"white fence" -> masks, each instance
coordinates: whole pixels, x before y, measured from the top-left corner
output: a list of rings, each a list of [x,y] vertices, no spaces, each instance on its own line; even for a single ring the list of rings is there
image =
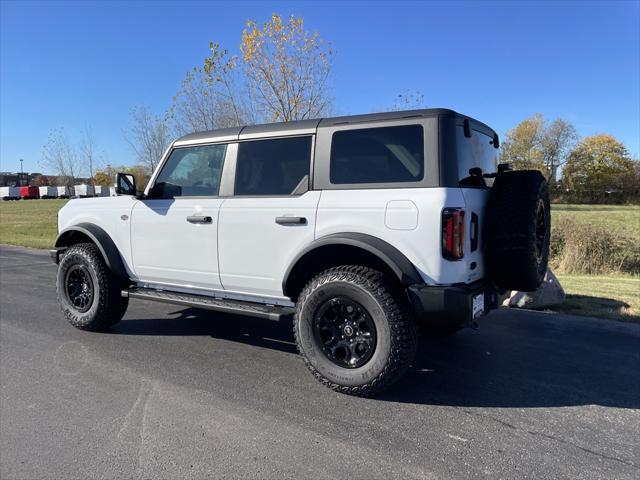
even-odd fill
[[[47,199],[52,198],[95,197],[103,197],[116,196],[115,186],[95,186],[83,184],[72,186],[40,186],[39,189],[40,198]],[[2,186],[0,189],[0,199],[7,200],[20,199],[20,187],[14,187]]]

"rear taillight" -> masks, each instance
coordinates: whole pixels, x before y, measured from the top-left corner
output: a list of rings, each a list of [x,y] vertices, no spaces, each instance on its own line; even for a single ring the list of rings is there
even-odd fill
[[[442,213],[442,253],[444,258],[451,260],[458,260],[463,258],[464,254],[464,210],[457,208],[445,208]]]

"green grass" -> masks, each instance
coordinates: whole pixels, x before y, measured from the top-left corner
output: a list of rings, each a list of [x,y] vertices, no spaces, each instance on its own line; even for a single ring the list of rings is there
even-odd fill
[[[617,275],[600,275],[596,276],[584,275],[565,275],[559,274],[557,276],[567,295],[565,302],[554,310],[565,313],[598,317],[626,321],[640,322],[640,277]]]
[[[612,234],[618,234],[633,238],[636,242],[640,242],[640,205],[585,205],[563,204],[552,204],[551,208],[552,216],[552,225],[554,220],[563,217],[568,217],[578,223],[605,226]]]
[[[69,200],[20,200],[18,201],[0,201],[0,244],[7,244],[46,249],[52,247],[57,233],[57,211]]]

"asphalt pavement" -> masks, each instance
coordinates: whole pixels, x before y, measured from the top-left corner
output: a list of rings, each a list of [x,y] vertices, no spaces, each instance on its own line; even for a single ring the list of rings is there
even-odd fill
[[[528,311],[496,311],[482,321],[479,331],[466,330],[447,338],[423,338],[412,370],[393,389],[374,399],[359,399],[332,392],[315,381],[297,356],[290,324],[133,300],[124,320],[107,333],[86,333],[69,326],[58,309],[55,293],[55,269],[46,252],[2,245],[0,252],[0,471],[1,479],[220,478],[336,478],[340,479],[415,478],[640,478],[640,325]]]

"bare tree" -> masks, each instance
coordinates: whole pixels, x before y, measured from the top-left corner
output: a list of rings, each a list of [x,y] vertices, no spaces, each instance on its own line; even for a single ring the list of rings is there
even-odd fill
[[[559,168],[566,163],[572,150],[575,145],[578,138],[577,132],[574,126],[561,118],[557,118],[548,125],[544,132],[542,140],[542,147],[544,154],[544,162],[547,173],[547,179],[552,186],[556,181]]]
[[[516,127],[508,131],[501,145],[501,161],[513,163],[516,168],[521,169],[533,168],[542,171],[550,184],[556,183],[559,168],[566,162],[577,139],[577,133],[575,127],[565,120],[558,118],[548,123],[542,114],[536,114],[519,123]]]
[[[418,90],[413,91],[407,91],[404,93],[398,94],[394,100],[393,104],[391,106],[388,110],[391,111],[398,111],[416,109],[421,109],[426,108],[424,98],[424,94]]]
[[[95,138],[92,129],[86,125],[82,132],[79,147],[80,158],[83,167],[88,171],[89,177],[89,184],[94,185],[94,174],[98,161],[98,156]]]
[[[42,167],[54,172],[59,176],[58,183],[69,186],[73,186],[79,169],[78,157],[75,150],[71,145],[64,131],[65,130],[51,130],[47,142],[43,148],[42,158],[40,163]]]
[[[186,74],[180,89],[174,97],[172,106],[169,113],[175,133],[181,134],[227,127],[243,125],[247,123],[251,123],[252,117],[242,94],[240,85],[241,81],[237,67],[237,57],[230,56],[227,50],[221,49],[219,45],[212,42],[209,46],[211,54],[205,59],[203,67],[195,68]]]
[[[171,142],[169,128],[166,121],[163,117],[152,114],[148,108],[142,104],[133,108],[131,114],[131,124],[128,130],[125,134],[126,139],[136,156],[138,161],[153,171]]]
[[[266,121],[286,121],[317,117],[327,113],[331,106],[328,83],[331,70],[332,49],[323,42],[318,34],[305,31],[302,18],[291,17],[285,21],[278,15],[273,14],[269,21],[260,26],[254,21],[249,21],[242,33],[239,57],[231,54],[214,41],[209,44],[210,55],[206,57],[201,67],[196,67],[187,73],[173,101],[169,114],[173,131],[179,134],[250,124]]]
[[[311,33],[304,28],[303,19],[292,16],[285,22],[280,15],[275,14],[260,27],[255,21],[249,21],[242,34],[241,49],[247,87],[258,110],[259,117],[272,121],[290,121],[318,117],[324,114],[330,109],[332,100],[328,92],[328,82],[331,70],[333,52],[330,46],[326,45],[317,32]]]

